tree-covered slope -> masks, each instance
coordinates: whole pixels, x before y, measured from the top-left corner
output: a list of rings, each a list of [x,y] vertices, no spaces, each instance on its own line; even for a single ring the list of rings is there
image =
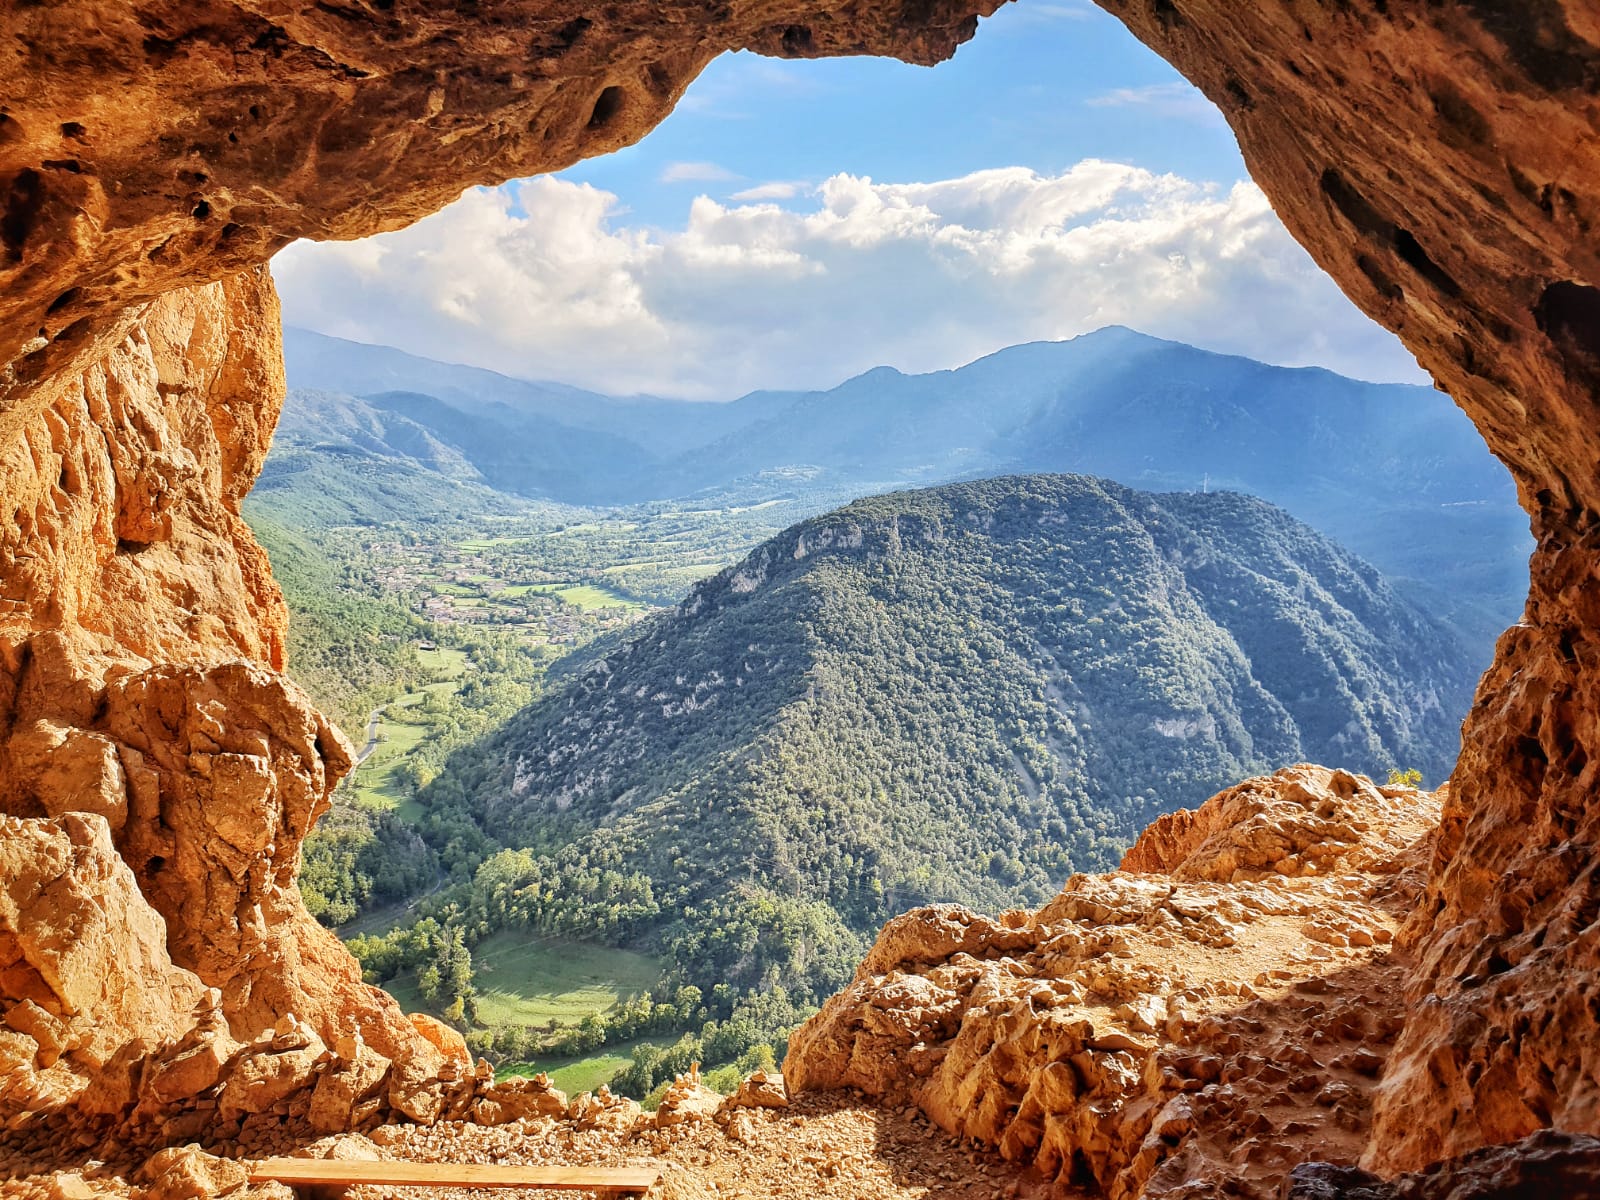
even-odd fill
[[[488,859],[475,892],[488,921],[636,936],[661,927],[705,980],[811,979],[831,943],[921,899],[952,898],[991,908],[1042,901],[1071,870],[1114,866],[1122,845],[1158,812],[1196,803],[1240,777],[1308,758],[1371,772],[1415,765],[1434,781],[1449,771],[1473,679],[1453,635],[1400,598],[1372,568],[1267,503],[1237,494],[1151,495],[1083,476],[1021,476],[875,497],[790,528],[603,653],[451,768],[426,794],[433,839],[486,855],[497,846],[526,851]],[[778,960],[759,942],[763,919],[797,931]]]

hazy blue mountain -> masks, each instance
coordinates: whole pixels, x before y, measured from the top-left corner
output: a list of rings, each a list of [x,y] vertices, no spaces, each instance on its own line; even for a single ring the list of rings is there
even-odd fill
[[[955,370],[912,376],[881,367],[821,393],[761,392],[724,405],[602,396],[555,384],[533,383],[295,330],[285,331],[291,384],[360,396],[395,423],[386,443],[398,451],[402,432],[438,462],[448,458],[422,434],[454,453],[484,482],[502,491],[572,503],[617,504],[719,491],[858,487],[863,491],[1020,471],[1083,471],[1149,489],[1242,491],[1261,496],[1341,541],[1448,615],[1476,646],[1484,646],[1520,612],[1531,540],[1509,476],[1448,397],[1430,388],[1362,383],[1319,369],[1286,369],[1207,352],[1114,327],[1071,340],[1011,347]],[[290,400],[291,412],[323,403],[309,392]]]
[[[392,348],[349,341],[287,326],[284,331],[286,373],[290,387],[368,396],[380,393],[424,393],[462,411],[512,430],[522,430],[524,418],[542,418],[579,430],[621,437],[647,449],[651,459],[701,447],[763,416],[771,405],[758,396],[731,404],[686,402],[646,396],[613,397],[557,383],[525,381],[476,367],[436,362]],[[598,463],[597,483],[611,489],[614,501],[655,498],[632,486],[627,464],[608,468]],[[570,494],[550,494],[550,498],[580,503]]]

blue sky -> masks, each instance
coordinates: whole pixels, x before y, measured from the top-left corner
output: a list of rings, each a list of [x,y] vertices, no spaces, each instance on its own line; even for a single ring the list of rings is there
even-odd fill
[[[1247,174],[1225,121],[1200,94],[1088,0],[1017,0],[986,21],[952,61],[930,69],[875,58],[786,62],[733,53],[710,64],[672,115],[638,145],[554,175],[466,191],[458,202],[406,229],[353,243],[294,244],[273,260],[287,323],[434,357],[619,394],[646,393],[719,401],[760,388],[826,388],[881,364],[912,372],[951,368],[1016,342],[1072,337],[1111,324],[1287,366],[1320,365],[1365,380],[1425,380],[1398,340],[1360,314],[1289,236]]]
[[[875,57],[787,62],[741,53],[719,57],[692,86],[678,109],[642,142],[605,158],[580,163],[559,176],[617,193],[631,218],[652,225],[678,223],[697,192],[723,199],[763,183],[800,180],[815,184],[840,171],[886,183],[946,179],[988,168],[1026,166],[1048,175],[1090,157],[1227,185],[1248,177],[1232,134],[1216,109],[1171,67],[1131,36],[1119,22],[1085,0],[1017,1],[982,22],[978,35],[947,62],[931,69]],[[716,168],[732,178],[683,169],[698,164]]]

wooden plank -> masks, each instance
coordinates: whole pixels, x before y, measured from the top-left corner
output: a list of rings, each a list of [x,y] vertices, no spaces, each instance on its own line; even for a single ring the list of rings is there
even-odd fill
[[[587,1190],[645,1191],[657,1181],[660,1171],[646,1167],[582,1167],[390,1161],[332,1160],[278,1158],[261,1160],[251,1165],[249,1179],[251,1183],[275,1181],[291,1185],[358,1185],[493,1188],[544,1188],[562,1190]]]

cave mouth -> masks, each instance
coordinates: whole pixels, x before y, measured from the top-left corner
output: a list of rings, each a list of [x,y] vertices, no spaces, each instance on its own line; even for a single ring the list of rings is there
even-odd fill
[[[1255,247],[1264,266],[1279,267],[1290,237],[1270,215],[1263,215],[1259,194],[1244,179],[1243,163],[1219,109],[1198,93],[1166,77],[1134,86],[1131,81],[1101,80],[1072,104],[1094,113],[1129,109],[1143,115],[1144,126],[1163,126],[1184,132],[1176,140],[1186,155],[1193,140],[1220,139],[1227,147],[1204,161],[1227,165],[1220,181],[1194,183],[1158,166],[1105,162],[1071,153],[1072,164],[1052,175],[1035,164],[986,160],[963,173],[931,170],[899,182],[874,183],[868,168],[855,175],[836,171],[804,188],[782,178],[800,173],[784,162],[761,161],[766,174],[747,168],[735,157],[730,167],[719,161],[687,159],[686,145],[700,149],[702,123],[679,133],[672,117],[628,152],[635,164],[622,174],[615,158],[600,156],[553,178],[513,181],[497,192],[473,191],[456,204],[402,231],[380,235],[364,246],[330,242],[322,247],[299,244],[284,250],[274,264],[289,326],[317,324],[298,315],[304,311],[329,320],[324,330],[353,340],[402,345],[425,360],[440,354],[452,361],[464,359],[526,379],[550,376],[539,358],[518,359],[500,343],[473,344],[471,355],[460,337],[467,324],[484,325],[493,313],[521,307],[513,297],[534,296],[524,329],[548,323],[536,303],[539,292],[557,295],[564,304],[603,311],[606,293],[562,290],[556,270],[584,276],[593,264],[581,256],[587,249],[627,274],[635,295],[644,295],[642,321],[668,322],[650,305],[661,293],[649,293],[648,258],[676,255],[681,268],[668,297],[679,307],[736,313],[740,321],[711,329],[727,343],[746,330],[753,315],[783,327],[771,314],[785,312],[776,294],[792,291],[797,304],[825,308],[799,286],[805,276],[792,270],[794,257],[833,266],[839,260],[822,259],[816,240],[805,240],[804,227],[822,216],[843,223],[859,208],[918,207],[930,214],[934,228],[920,244],[924,251],[956,231],[1001,244],[1009,237],[1032,236],[1041,257],[1078,238],[1103,236],[1116,250],[1106,256],[1114,265],[1139,255],[1141,242],[1155,241],[1154,259],[1169,268],[1175,259],[1188,260],[1196,276],[1221,269],[1224,260],[1206,257],[1205,245],[1223,240],[1223,230],[1248,229],[1243,251],[1236,245],[1229,250],[1235,263]],[[1276,293],[1243,323],[1265,336],[1280,319],[1287,343],[1305,340],[1313,327],[1320,338],[1341,322],[1345,333],[1344,362],[1365,363],[1382,356],[1384,343],[1399,354],[1382,362],[1389,373],[1403,372],[1411,357],[1340,295],[1320,268],[1292,247],[1293,296]],[[632,390],[652,395],[707,395],[705,376],[645,377],[616,366],[620,355],[602,353],[603,342],[620,340],[610,313],[594,327],[567,327],[550,320],[550,330],[536,330],[535,353],[549,351],[572,369],[621,370],[623,374],[600,377],[558,376],[561,384]],[[1459,293],[1459,284],[1428,253],[1415,233],[1380,214],[1341,173],[1330,168],[1319,177],[1319,188],[1336,213],[1446,295]],[[966,365],[967,353],[976,358],[1011,341],[1060,340],[1062,335],[1091,332],[1080,325],[1052,329],[1030,326],[1015,335],[997,335],[992,324],[983,331],[991,340],[953,360],[941,334],[949,325],[935,303],[928,314],[896,314],[897,324],[929,328],[940,344],[899,365],[912,370]],[[692,277],[699,268],[683,249],[692,236],[710,247],[705,257],[719,267],[730,259],[749,260],[754,250],[786,252],[785,274],[753,274],[732,302],[728,293],[696,292]],[[398,984],[410,1007],[416,1004],[415,992],[456,1025],[467,1015],[465,1005],[435,1000],[448,994],[448,976],[460,969],[458,948],[441,943],[426,986],[416,968]],[[1185,297],[1189,310],[1164,316],[1180,330],[1201,332],[1235,307],[1231,297],[1267,290],[1267,272],[1243,275],[1228,298],[1194,291]],[[857,367],[884,366],[877,358],[857,359],[849,366],[816,367],[816,347],[846,340],[836,328],[805,339],[807,365],[819,374],[798,379],[753,376],[748,390],[817,384],[824,391]],[[685,112],[703,112],[754,71],[771,69],[744,56],[721,75],[715,62],[685,96]],[[1492,638],[1514,619],[1526,590],[1525,579],[1502,579],[1501,609],[1474,617],[1470,631],[1479,638],[1485,667]],[[427,386],[395,378],[392,387],[372,395],[382,410],[414,421],[428,419]],[[312,913],[336,929],[363,915],[348,899],[354,888],[335,888],[321,882],[307,897]],[[426,888],[436,882],[433,872],[407,860],[390,872],[372,871],[371,894],[400,904],[411,897],[382,892],[385,882]],[[1027,226],[1007,225],[1000,205],[983,206],[986,192],[1012,187],[1011,209],[1055,206],[1068,212]],[[1006,275],[995,267],[997,259],[973,259],[999,276],[997,291],[1016,290],[1024,299],[1001,315],[1041,308],[1027,289],[1038,284],[1029,274]],[[343,722],[371,751],[383,736],[378,709],[364,709]],[[509,268],[498,291],[461,274],[460,263],[482,260]],[[1198,228],[1193,244],[1151,237],[1146,226],[1166,219],[1175,226],[1187,219]],[[806,95],[809,77],[800,68],[828,65],[801,63],[783,76],[783,96]],[[1083,286],[1100,298],[1135,291],[1135,287],[1112,278],[1090,280]],[[556,228],[579,250],[559,255],[538,237],[541,225]],[[742,218],[756,228],[753,241],[743,241],[737,232],[718,242],[708,227],[734,224]],[[1501,516],[1518,512],[1502,469],[1480,454],[1496,482],[1502,485]],[[748,140],[759,143],[784,142],[785,124],[756,124]],[[1204,490],[1209,487],[1208,464],[1197,460],[1188,464],[1194,477],[1173,490]],[[458,581],[496,573],[484,562],[452,565]],[[680,229],[673,219],[704,201],[716,214],[697,228],[693,212]],[[626,98],[602,94],[595,111],[606,110],[604,123],[625,110]],[[1385,474],[1405,470],[1404,449],[1398,457],[1371,462],[1368,469]],[[410,297],[444,294],[449,302],[418,315]],[[296,351],[291,333],[290,385],[317,386],[314,375],[296,376]],[[946,899],[944,895],[891,886],[889,895],[924,900]],[[619,247],[645,247],[644,264],[618,257]],[[1064,254],[1052,261],[1063,272],[1090,275]],[[373,786],[360,783],[373,769],[360,767],[347,786],[370,793]],[[310,846],[314,874],[321,875],[323,846],[314,838]],[[400,264],[400,274],[385,277],[372,266],[381,259]],[[1449,771],[1449,763],[1428,763],[1430,782],[1439,782]],[[1432,604],[1450,590],[1433,585],[1418,591]],[[995,111],[1014,112],[1015,102],[1002,95],[990,100]],[[551,347],[571,333],[575,347],[563,358]],[[708,339],[703,329],[682,324],[669,329]],[[449,273],[427,274],[422,265],[448,263]],[[553,473],[542,476],[529,491],[535,494],[552,483]],[[1241,105],[1250,101],[1235,82],[1228,94]],[[1098,188],[1110,198],[1099,203],[1081,198]],[[1037,87],[1037,81],[1019,75],[1012,81],[1021,88]],[[853,101],[870,86],[895,86],[899,76],[889,85],[854,84]],[[848,194],[848,202],[834,206],[829,190]],[[1444,503],[1469,508],[1481,500],[1451,499]],[[1280,348],[1275,358],[1295,360],[1297,352]],[[913,290],[929,291],[908,268]],[[1181,194],[1175,209],[1161,208],[1175,192]],[[1466,714],[1467,691],[1459,695],[1459,716]],[[861,136],[868,142],[884,140],[868,128]],[[374,319],[368,322],[361,303],[371,301]],[[324,349],[348,358],[356,348]],[[383,334],[384,319],[403,334]],[[940,209],[941,196],[952,193],[958,197]],[[1303,459],[1309,469],[1317,460],[1309,449]],[[486,542],[495,541],[480,529],[472,536]],[[1128,140],[1143,144],[1150,136],[1142,132]],[[859,271],[845,286],[861,288]],[[807,163],[817,158],[814,150],[799,154]],[[471,308],[473,296],[485,301],[484,308]],[[1515,577],[1519,568],[1514,560],[1505,575]],[[1414,763],[1394,764],[1398,775]],[[701,298],[698,304],[685,303],[685,295]],[[725,401],[732,394],[725,390],[714,397]],[[1290,766],[1287,758],[1271,767]],[[427,654],[437,649],[428,639]],[[597,205],[595,191],[605,193]],[[636,211],[640,223],[629,223]],[[1127,226],[1123,241],[1115,238]]]

